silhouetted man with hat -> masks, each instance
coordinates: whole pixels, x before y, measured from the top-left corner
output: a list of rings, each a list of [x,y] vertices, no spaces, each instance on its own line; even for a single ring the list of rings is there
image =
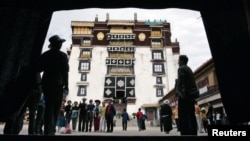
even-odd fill
[[[63,91],[68,92],[68,74],[69,70],[68,59],[67,54],[61,51],[60,50],[62,45],[66,40],[61,38],[57,35],[55,35],[49,38],[50,45],[49,46],[50,50],[45,52],[40,56],[38,66],[38,70],[39,72],[43,72],[42,79],[42,88],[44,93],[45,103],[45,107],[44,128],[44,134],[47,135],[55,135],[56,129],[55,131],[56,126],[56,123],[60,108],[63,96]]]

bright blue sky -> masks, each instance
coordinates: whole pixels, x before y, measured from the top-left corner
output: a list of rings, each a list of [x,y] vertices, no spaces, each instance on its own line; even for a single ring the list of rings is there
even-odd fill
[[[66,49],[70,47],[71,43],[71,38],[72,34],[71,27],[71,21],[94,21],[97,14],[100,22],[106,20],[106,13],[109,13],[109,18],[112,20],[119,20],[117,19],[126,20],[134,20],[134,13],[137,13],[137,19],[142,21],[149,20],[167,20],[171,25],[171,34],[172,32],[171,40],[174,42],[176,38],[180,44],[180,53],[185,54],[189,57],[189,61],[188,65],[195,71],[198,67],[211,58],[211,54],[208,43],[206,34],[204,28],[202,19],[198,11],[193,11],[189,10],[172,8],[170,9],[154,9],[152,10],[133,8],[111,9],[90,8],[86,9],[74,10],[64,11],[60,11],[54,12],[47,35],[44,45],[43,51],[47,50],[49,45],[48,38],[53,35],[57,34],[66,40],[61,50],[66,52]]]

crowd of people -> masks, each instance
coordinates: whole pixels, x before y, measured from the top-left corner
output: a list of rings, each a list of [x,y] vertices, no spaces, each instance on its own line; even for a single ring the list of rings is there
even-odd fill
[[[89,100],[87,104],[86,99],[87,98],[82,98],[82,100],[79,104],[76,100],[73,105],[71,100],[68,100],[66,105],[65,106],[66,101],[63,101],[57,122],[58,132],[61,132],[60,129],[64,129],[65,131],[68,127],[69,128],[74,132],[76,131],[81,132],[107,132],[109,133],[114,131],[115,121],[116,113],[117,113],[115,108],[112,102],[112,99],[108,99],[105,101],[96,100],[95,99],[94,104],[92,99]],[[143,114],[140,107],[136,113],[136,117],[138,129],[140,131],[146,130],[145,121],[147,118],[146,114]],[[125,108],[124,108],[120,116],[121,117],[122,131],[127,131],[128,123],[131,119]],[[71,125],[71,127],[68,126]]]
[[[107,101],[102,101],[98,100],[92,101],[94,100],[90,99],[87,104],[86,99],[87,98],[82,98],[82,101],[78,103],[76,100],[72,105],[72,100],[68,100],[66,106],[64,101],[62,104],[60,112],[61,111],[62,112],[58,117],[56,126],[58,127],[58,128],[59,133],[61,128],[65,130],[69,129],[73,131],[84,132],[113,132],[114,122],[113,123],[115,114],[116,116],[116,111],[112,103],[112,99],[107,99]]]
[[[114,118],[116,114],[116,110],[112,104],[112,99],[106,101],[94,100],[94,104],[92,99],[89,100],[87,104],[87,98],[82,98],[82,101],[78,103],[77,101],[72,102],[71,100],[66,101],[64,98],[62,101],[60,111],[56,122],[57,132],[66,133],[67,128],[72,131],[85,132],[92,132],[90,131],[99,132],[113,132],[114,128]],[[170,106],[168,100],[164,100],[159,110],[160,114],[160,131],[169,134],[173,128],[174,124],[178,133],[180,131],[178,114],[178,105],[172,108]],[[204,107],[200,108],[195,101],[195,114],[196,120],[197,132],[202,133],[207,133],[207,129],[208,125],[215,124],[220,124],[216,118],[213,107],[209,103],[207,108]],[[45,102],[42,94],[40,100],[36,113],[38,115],[29,117],[28,134],[36,134],[40,135],[43,134],[43,118],[44,114]],[[140,107],[136,113],[136,117],[138,129],[140,131],[146,130],[145,121],[148,117],[141,111]],[[122,131],[127,131],[128,123],[131,119],[125,108],[124,108],[121,114]],[[211,114],[213,118],[209,120]],[[35,112],[28,112],[31,114]],[[33,120],[30,118],[34,118]],[[212,114],[209,113],[212,112]]]
[[[114,118],[116,114],[116,111],[112,104],[112,100],[103,101],[97,100],[93,101],[91,98],[87,103],[86,98],[82,98],[82,100],[79,104],[76,100],[72,103],[71,99],[66,102],[63,98],[60,111],[57,120],[56,124],[58,132],[65,133],[67,128],[68,128],[74,132],[76,131],[81,132],[92,132],[90,131],[99,132],[113,132],[114,124]],[[174,124],[178,133],[180,130],[179,124],[178,109],[178,105],[172,108],[170,106],[168,100],[164,100],[159,110],[160,114],[160,131],[169,134],[172,129]],[[196,120],[197,132],[202,133],[207,133],[207,129],[208,125],[215,124],[220,124],[216,118],[213,107],[209,103],[207,108],[204,107],[200,108],[195,101],[195,114]],[[37,118],[35,122],[34,134],[43,134],[43,120],[42,116],[44,112],[44,100],[42,95],[37,113]],[[148,117],[141,111],[140,107],[136,113],[136,117],[138,129],[140,131],[146,130],[145,121]],[[127,131],[128,121],[131,120],[125,108],[124,108],[121,114],[122,131]],[[32,119],[30,120],[29,129],[29,134],[31,134],[31,126],[34,124]],[[211,114],[213,118],[209,120]],[[60,130],[63,129],[64,131]],[[209,113],[212,112],[212,114]]]

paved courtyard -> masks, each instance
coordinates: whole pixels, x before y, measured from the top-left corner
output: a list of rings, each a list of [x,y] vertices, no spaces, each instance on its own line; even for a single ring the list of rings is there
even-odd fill
[[[180,134],[181,133],[177,132],[176,128],[172,128],[174,129],[168,134],[164,134],[166,133],[160,131],[160,127],[148,126],[147,125],[146,130],[140,132],[136,126],[128,126],[127,131],[122,131],[122,127],[120,126],[116,126],[118,127],[114,127],[114,131],[112,133],[98,132],[81,132],[75,131],[70,133],[72,134],[62,134],[59,132],[58,132],[55,134],[59,136],[61,135],[78,136],[115,136],[180,136]],[[28,133],[28,123],[24,124],[22,131],[21,130],[20,135],[27,135]],[[4,124],[0,124],[0,134],[4,134],[3,133]],[[207,133],[199,133],[198,136],[207,136]]]

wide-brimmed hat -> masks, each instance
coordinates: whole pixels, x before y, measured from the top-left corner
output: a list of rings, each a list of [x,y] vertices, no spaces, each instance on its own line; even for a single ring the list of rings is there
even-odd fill
[[[102,102],[99,100],[95,100],[96,104],[97,102],[100,103]]]
[[[106,100],[113,101],[113,98],[106,98],[108,99],[104,99]]]
[[[167,99],[162,102],[165,104],[169,104],[169,100]]]
[[[54,35],[50,37],[49,40],[50,44],[49,47],[52,47],[51,44],[61,42],[65,42],[66,40],[59,37],[59,35]]]
[[[50,37],[49,40],[50,43],[59,42],[65,42],[66,40],[59,37],[61,36],[58,35],[54,35]]]

